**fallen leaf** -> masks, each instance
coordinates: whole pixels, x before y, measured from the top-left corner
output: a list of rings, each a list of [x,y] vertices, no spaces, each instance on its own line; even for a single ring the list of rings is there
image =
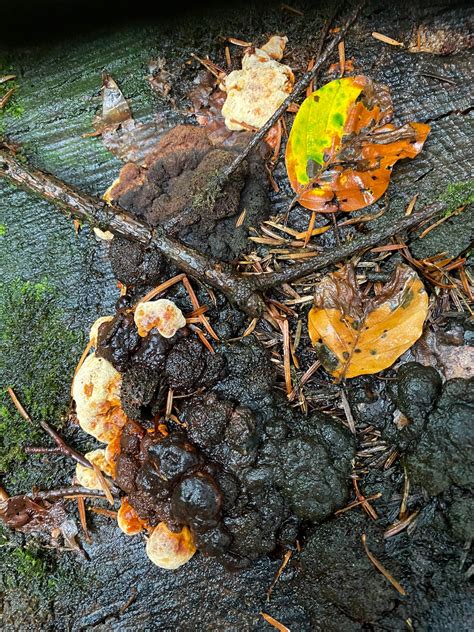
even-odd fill
[[[102,95],[102,114],[96,118],[94,125],[96,131],[102,133],[102,131],[109,129],[116,129],[123,122],[132,118],[131,111],[126,100],[114,79],[109,74],[104,74],[103,78]]]
[[[313,307],[309,314],[308,323],[310,338],[325,369],[338,379],[376,373],[392,365],[395,360],[414,344],[421,335],[428,310],[428,298],[423,285],[416,272],[406,265],[399,265],[391,279],[376,296],[366,296],[359,290],[353,267],[347,266],[323,278],[316,288]]]
[[[142,123],[136,123],[132,116],[130,108],[118,85],[110,75],[105,74],[103,78],[102,97],[102,113],[94,119],[93,124],[95,132],[84,136],[102,136],[102,141],[105,147],[121,160],[143,166],[148,155],[153,151],[163,134],[169,127],[165,120],[163,115],[157,115],[150,121]]]
[[[407,48],[412,53],[428,53],[442,55],[448,55],[458,53],[472,47],[474,38],[471,32],[467,28],[462,30],[451,28],[439,27],[434,24],[430,25],[420,25],[413,33]]]
[[[151,87],[162,97],[167,97],[171,89],[170,79],[171,77],[170,73],[166,69],[166,60],[160,57],[155,60],[151,60],[149,63],[149,73],[148,80]]]
[[[351,211],[363,208],[379,199],[387,189],[393,165],[401,158],[413,158],[419,153],[430,130],[430,125],[418,123],[407,123],[399,128],[389,122],[393,119],[392,102],[388,87],[374,83],[369,77],[357,76],[334,80],[310,95],[301,105],[293,123],[286,150],[286,165],[289,179],[301,205],[309,209],[320,212]]]
[[[222,108],[222,112],[227,128],[233,130],[244,130],[250,127],[257,129],[262,127],[278,108],[292,90],[294,79],[292,70],[287,66],[280,63],[273,57],[282,54],[286,38],[272,39],[262,48],[251,49],[246,52],[242,60],[242,69],[231,72],[222,82],[222,88],[228,95]],[[269,52],[265,51],[266,46]]]
[[[474,370],[474,347],[468,344],[462,345],[446,344],[443,340],[442,332],[439,329],[427,330],[417,343],[412,350],[415,360],[425,365],[431,365],[443,374],[446,380],[457,378],[469,379],[473,376]]]

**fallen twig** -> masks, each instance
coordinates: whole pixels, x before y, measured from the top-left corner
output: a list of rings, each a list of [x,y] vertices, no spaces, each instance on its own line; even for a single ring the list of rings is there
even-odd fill
[[[298,96],[304,92],[307,86],[316,75],[332,54],[336,50],[339,43],[345,36],[352,25],[356,20],[366,0],[362,0],[357,6],[341,29],[328,45],[326,49],[319,57],[312,68],[304,73],[294,86],[292,91],[281,105],[252,138],[244,149],[233,161],[230,165],[221,171],[212,183],[212,187],[218,186],[219,190],[227,181],[230,176],[243,162],[247,157],[258,145],[264,138],[268,132],[286,111],[287,109]]]
[[[239,309],[253,317],[259,316],[263,308],[263,302],[259,293],[276,286],[291,282],[328,268],[341,261],[415,226],[422,221],[429,219],[446,210],[446,203],[438,201],[411,215],[389,224],[360,238],[344,244],[328,253],[303,262],[291,265],[277,272],[261,273],[257,275],[242,275],[235,272],[230,264],[214,260],[172,238],[167,237],[161,228],[152,229],[117,206],[107,206],[103,201],[77,191],[57,178],[27,166],[16,159],[12,150],[5,145],[0,145],[0,176],[18,186],[28,189],[55,204],[64,212],[90,224],[158,250],[181,270],[220,291]]]

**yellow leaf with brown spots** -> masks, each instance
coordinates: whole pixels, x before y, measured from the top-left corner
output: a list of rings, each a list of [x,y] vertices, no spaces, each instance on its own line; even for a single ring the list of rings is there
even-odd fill
[[[338,379],[376,373],[392,365],[395,360],[414,344],[421,335],[428,310],[428,297],[421,280],[411,268],[405,265],[399,265],[390,280],[378,295],[366,296],[360,291],[352,265],[348,266],[323,278],[316,288],[313,307],[310,311],[308,319],[309,334],[323,367]]]

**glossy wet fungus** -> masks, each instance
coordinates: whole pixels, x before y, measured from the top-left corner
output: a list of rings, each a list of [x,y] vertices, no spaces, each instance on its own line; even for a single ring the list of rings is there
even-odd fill
[[[141,523],[152,529],[164,523],[172,533],[181,533],[184,527],[188,528],[196,547],[203,555],[215,557],[228,568],[238,568],[286,543],[294,542],[303,521],[317,522],[325,519],[346,501],[354,444],[352,437],[339,423],[328,415],[314,413],[306,419],[294,412],[273,387],[275,375],[265,349],[251,336],[238,342],[218,344],[213,356],[183,326],[168,340],[153,329],[144,337],[138,335],[133,315],[124,309],[99,327],[96,355],[110,362],[121,375],[121,404],[127,416],[148,429],[143,435],[129,422],[121,433],[119,454],[116,458],[116,482],[127,495],[127,501]],[[170,387],[176,396],[185,395],[179,405],[179,423],[167,420],[167,434],[155,430],[155,421]]]

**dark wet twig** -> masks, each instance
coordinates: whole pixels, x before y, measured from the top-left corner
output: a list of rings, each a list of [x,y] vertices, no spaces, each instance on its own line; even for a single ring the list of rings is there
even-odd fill
[[[223,169],[212,184],[212,186],[221,188],[227,181],[232,173],[236,170],[265,137],[268,132],[277,122],[294,100],[302,94],[310,82],[319,72],[321,68],[327,61],[331,55],[337,48],[339,42],[343,40],[350,28],[356,20],[366,1],[363,0],[357,4],[355,9],[337,34],[330,42],[323,53],[320,54],[313,67],[305,72],[295,84],[292,91],[285,100],[275,112],[252,138],[244,149],[233,161],[229,166]]]
[[[393,236],[413,228],[421,222],[429,219],[446,210],[447,205],[441,201],[437,201],[410,215],[385,225],[378,230],[374,230],[360,238],[343,244],[338,248],[307,261],[289,266],[277,272],[255,274],[256,289],[266,290],[278,285],[294,281],[313,273],[322,271],[360,252],[383,242]]]
[[[81,454],[65,443],[65,442],[60,436],[46,421],[41,420],[38,422],[41,427],[55,442],[58,449],[65,455],[70,457],[86,467],[91,468],[94,466]],[[34,423],[32,419],[19,401],[12,388],[8,387],[7,391],[13,403],[21,416],[27,421],[32,424]]]
[[[163,228],[152,228],[137,220],[117,205],[108,205],[103,201],[81,192],[51,175],[44,173],[17,160],[12,150],[5,144],[0,144],[0,176],[12,183],[35,193],[59,207],[65,214],[81,221],[138,242],[149,248],[155,248],[179,268],[187,274],[221,291],[236,307],[252,316],[258,315],[263,310],[263,301],[255,291],[254,284],[249,280],[235,273],[231,265],[214,260],[168,236]]]
[[[67,214],[101,228],[156,249],[186,273],[222,292],[238,309],[252,316],[258,316],[263,308],[263,302],[259,293],[280,285],[294,281],[313,273],[322,271],[362,251],[375,246],[397,234],[406,231],[446,210],[448,204],[439,201],[359,238],[316,258],[291,265],[279,271],[245,276],[234,272],[231,265],[214,260],[165,235],[163,229],[152,229],[132,217],[118,206],[109,206],[93,197],[79,192],[52,176],[27,166],[16,159],[13,152],[6,145],[0,145],[0,175],[12,183],[25,188],[52,202]],[[47,432],[56,441],[49,426]]]
[[[62,488],[54,490],[33,492],[25,495],[28,498],[35,500],[57,500],[65,498],[74,498],[78,496],[91,497],[106,498],[105,493],[98,490],[93,490],[80,486],[71,486],[66,488]]]

